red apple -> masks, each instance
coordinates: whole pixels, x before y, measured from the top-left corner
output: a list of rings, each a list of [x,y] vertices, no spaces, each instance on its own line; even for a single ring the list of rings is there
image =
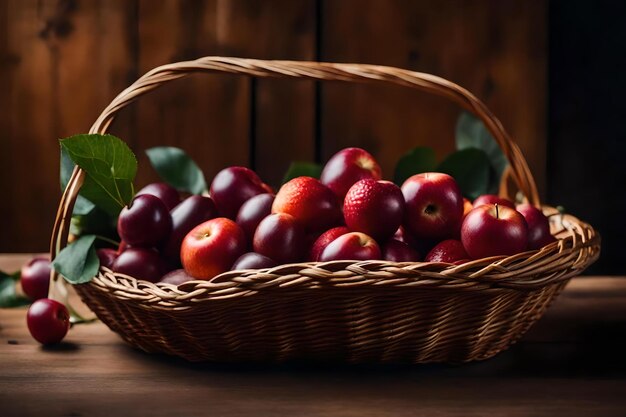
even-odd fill
[[[379,246],[373,238],[361,232],[351,232],[340,236],[327,245],[321,254],[319,260],[323,262],[335,260],[372,260],[381,259],[381,252]]]
[[[305,247],[305,233],[301,226],[293,216],[285,213],[274,213],[263,219],[259,224],[254,234],[253,241],[253,245],[254,251],[280,263],[288,263],[300,261],[302,259]]]
[[[263,269],[272,267],[277,266],[277,262],[265,256],[255,252],[248,252],[238,258],[235,262],[231,269],[233,270],[254,269]]]
[[[167,266],[156,250],[144,248],[134,248],[128,248],[118,255],[111,267],[111,271],[133,277],[137,279],[153,282],[158,282],[167,271]]]
[[[247,245],[245,235],[239,226],[232,220],[221,217],[204,222],[192,229],[184,238],[181,247],[181,258],[182,264],[187,274],[197,279],[208,280],[223,272],[228,271],[237,258],[245,252]]]
[[[170,212],[172,220],[172,230],[165,244],[162,248],[162,254],[171,262],[178,265],[180,262],[180,250],[183,239],[188,233],[192,229],[196,226],[217,216],[217,210],[214,203],[211,198],[204,196],[196,195],[192,195],[180,203]]]
[[[498,204],[500,206],[506,206],[515,209],[514,203],[508,199],[491,194],[486,194],[480,196],[473,201],[473,207],[478,207],[478,206],[487,204],[488,205]]]
[[[541,248],[557,240],[555,237],[551,235],[549,219],[545,216],[541,210],[530,204],[521,204],[516,207],[517,211],[524,216],[525,219],[528,226],[528,248],[532,250]]]
[[[105,267],[111,269],[114,262],[118,256],[117,250],[110,248],[103,248],[95,250],[99,259],[101,267]]]
[[[171,210],[180,203],[180,195],[177,190],[173,187],[165,183],[151,183],[146,186],[137,192],[136,195],[150,194],[160,199],[165,205],[168,210]]]
[[[344,226],[339,226],[341,227],[336,227],[329,230],[320,235],[314,242],[311,247],[309,252],[308,259],[310,261],[315,262],[319,261],[319,258],[322,252],[326,247],[330,243],[338,237],[345,234],[351,232],[348,228]]]
[[[284,184],[278,192],[272,206],[272,213],[284,213],[292,216],[308,231],[317,231],[326,230],[333,226],[338,225],[341,221],[341,212],[339,203],[336,197],[332,191],[318,180],[311,177],[297,177]]]
[[[514,209],[506,206],[501,206],[497,205],[482,205],[472,210],[464,219],[461,231],[461,240],[466,251],[472,259],[479,259],[487,257],[503,255],[512,255],[524,251],[528,244],[528,228],[524,217]]]
[[[48,297],[48,292],[51,272],[52,270],[51,263],[47,257],[38,256],[29,261],[28,263],[22,266],[21,270],[20,281],[23,292],[32,300],[36,300]]]
[[[405,206],[404,198],[402,192],[398,186],[388,181],[379,181],[372,179],[363,179],[354,184],[348,191],[345,198],[343,207],[344,217],[347,227],[352,231],[362,232],[378,240],[385,240],[394,234],[403,221]]]
[[[210,189],[210,195],[217,207],[219,214],[230,219],[235,219],[240,208],[247,200],[259,194],[266,193],[273,193],[271,187],[264,183],[262,181],[255,172],[247,168],[238,166],[232,166],[222,170],[216,175],[211,184]]]
[[[333,155],[326,164],[321,174],[320,181],[335,193],[339,200],[342,201],[351,186],[360,180],[365,179],[370,179],[379,180],[382,178],[381,169],[379,165],[371,154],[364,150],[359,148],[346,148]]]
[[[272,194],[264,193],[255,196],[251,198],[242,205],[237,215],[236,220],[237,224],[242,228],[248,240],[252,240],[255,231],[261,221],[271,213],[272,204],[273,204],[275,196]]]
[[[416,262],[420,260],[420,256],[419,253],[406,243],[395,239],[390,239],[382,246],[382,256],[384,260],[395,262]]]
[[[133,246],[146,247],[156,247],[170,236],[172,228],[172,218],[165,204],[158,198],[149,194],[143,194],[135,197],[128,206],[124,207],[119,215],[117,226],[118,233],[125,242]]]
[[[58,343],[65,337],[70,326],[70,316],[66,307],[57,301],[47,298],[43,298],[35,301],[29,308],[26,317],[28,328],[33,338],[42,344],[47,345]]]
[[[195,279],[187,274],[184,269],[177,269],[172,271],[171,271],[166,274],[161,278],[160,282],[165,283],[171,284],[177,286],[183,283]]]
[[[463,216],[463,198],[456,182],[451,176],[441,173],[424,173],[415,175],[407,179],[402,186],[402,191],[406,202],[405,219],[405,227],[416,237],[421,240],[426,239],[441,240],[458,236]]]
[[[469,256],[465,250],[461,241],[452,239],[441,242],[431,249],[431,250],[427,255],[425,259],[426,262],[431,262],[454,263],[463,260],[469,259]]]

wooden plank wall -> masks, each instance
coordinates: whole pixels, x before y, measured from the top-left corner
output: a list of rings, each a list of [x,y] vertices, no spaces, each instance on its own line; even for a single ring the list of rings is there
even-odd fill
[[[440,75],[463,85],[484,99],[522,146],[543,190],[545,180],[546,116],[546,1],[487,0],[423,1],[395,0],[271,0],[262,2],[251,0],[7,0],[0,3],[0,185],[6,200],[0,206],[0,252],[45,251],[60,191],[58,185],[58,138],[86,131],[98,114],[118,92],[143,73],[160,64],[207,55],[223,55],[261,58],[373,63],[398,66]],[[275,80],[262,80],[217,75],[193,77],[171,84],[128,107],[115,122],[111,131],[125,139],[138,153],[140,164],[139,185],[155,180],[142,149],[164,143],[190,150],[210,177],[226,165],[241,164],[253,166],[268,182],[277,183],[291,160],[321,160],[345,146],[361,146],[373,151],[390,177],[396,158],[417,144],[431,144],[441,157],[453,147],[453,132],[458,109],[445,101],[403,89]]]

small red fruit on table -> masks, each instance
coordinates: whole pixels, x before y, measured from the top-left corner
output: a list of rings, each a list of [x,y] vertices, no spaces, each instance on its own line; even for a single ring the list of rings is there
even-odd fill
[[[70,318],[68,310],[63,304],[51,299],[44,298],[36,301],[32,304],[28,310],[26,319],[28,328],[33,338],[42,344],[47,345],[58,343],[65,337],[70,326]]]
[[[32,300],[36,300],[48,297],[48,293],[51,271],[52,271],[51,264],[47,257],[43,257],[36,257],[22,267],[21,270],[20,281],[23,292]]]

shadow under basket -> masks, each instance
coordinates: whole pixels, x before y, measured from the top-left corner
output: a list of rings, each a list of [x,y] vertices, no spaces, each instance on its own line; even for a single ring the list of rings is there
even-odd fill
[[[102,268],[91,282],[75,286],[77,293],[102,321],[132,345],[147,351],[179,356],[191,361],[256,361],[271,362],[291,360],[337,361],[351,363],[403,362],[407,363],[460,362],[486,359],[505,349],[521,337],[542,315],[571,277],[576,276],[598,258],[601,239],[591,226],[570,215],[565,215],[549,207],[542,207],[551,220],[551,231],[559,240],[540,249],[510,256],[481,259],[458,265],[439,263],[398,263],[383,261],[340,261],[283,265],[270,269],[225,272],[209,281],[191,281],[177,286],[143,281]],[[138,97],[168,82],[196,72],[223,72],[258,77],[298,78],[331,81],[396,84],[447,97],[480,118],[510,161],[510,177],[529,202],[540,207],[536,185],[521,152],[497,120],[478,99],[461,87],[436,76],[395,68],[370,65],[258,60],[216,57],[206,57],[197,60],[166,65],[150,71],[121,93],[103,112],[91,129],[90,133],[105,133],[116,113]],[[66,244],[73,205],[84,179],[84,171],[75,169],[61,200],[53,234],[51,253],[55,256]]]

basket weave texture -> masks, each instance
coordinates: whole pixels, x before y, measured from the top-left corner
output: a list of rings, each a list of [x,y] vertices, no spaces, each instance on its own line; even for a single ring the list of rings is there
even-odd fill
[[[209,281],[191,281],[178,286],[141,281],[103,268],[90,283],[75,286],[76,291],[101,320],[131,344],[148,352],[162,352],[195,361],[280,361],[296,359],[328,360],[347,362],[463,362],[489,358],[511,345],[539,318],[571,277],[577,275],[598,258],[600,250],[600,237],[591,226],[570,215],[563,215],[551,207],[542,207],[551,220],[551,231],[559,240],[541,249],[511,256],[482,259],[456,266],[443,263],[398,263],[383,261],[340,261],[283,265],[270,269],[226,272]],[[479,100],[463,88],[436,76],[383,66],[205,57],[197,60],[166,65],[150,71],[117,96],[92,126],[91,133],[105,133],[118,111],[140,96],[168,82],[196,72],[221,72],[259,77],[297,78],[330,81],[396,84],[447,97],[481,119],[509,160],[511,178],[530,203],[540,206],[536,185],[523,155],[499,122]],[[73,206],[84,179],[84,172],[76,167],[61,200],[52,236],[51,255],[55,256],[66,244]]]

